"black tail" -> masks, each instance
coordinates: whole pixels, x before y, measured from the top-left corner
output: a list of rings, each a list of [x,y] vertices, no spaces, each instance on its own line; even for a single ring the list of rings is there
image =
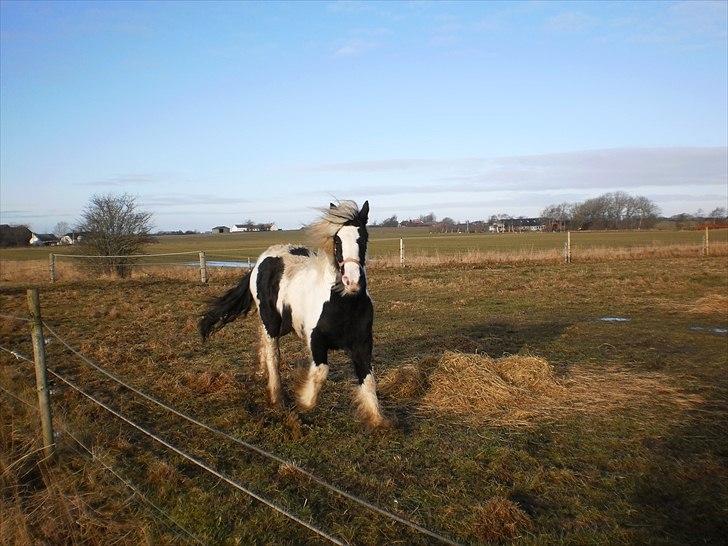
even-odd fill
[[[240,315],[246,316],[252,307],[253,299],[250,289],[250,284],[251,272],[248,272],[235,287],[231,289],[220,297],[213,300],[210,306],[198,324],[199,332],[204,342],[211,334],[220,329],[226,324],[233,321]]]

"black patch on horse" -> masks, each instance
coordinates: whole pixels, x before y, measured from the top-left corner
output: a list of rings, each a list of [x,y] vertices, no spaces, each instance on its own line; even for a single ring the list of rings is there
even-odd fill
[[[260,317],[269,336],[274,337],[279,337],[291,332],[291,312],[290,307],[285,306],[283,316],[277,311],[277,305],[280,282],[284,271],[283,259],[279,257],[267,257],[258,265],[257,290]]]
[[[366,291],[366,280],[363,276],[363,284],[358,294],[343,296],[336,291],[332,289],[329,301],[324,303],[321,314],[317,323],[311,334],[311,350],[316,364],[326,363],[326,354],[329,349],[343,349],[350,353],[355,366],[360,384],[371,368],[372,327],[374,314],[372,302]]]
[[[304,247],[296,247],[290,249],[289,253],[293,255],[304,256],[309,257],[310,255],[310,251],[308,248]]]

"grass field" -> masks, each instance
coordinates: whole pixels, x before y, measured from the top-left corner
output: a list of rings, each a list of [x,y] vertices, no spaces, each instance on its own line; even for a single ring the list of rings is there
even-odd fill
[[[451,254],[471,252],[525,252],[563,249],[566,233],[455,234],[428,233],[427,228],[370,228],[369,256],[373,258],[399,255],[399,237],[404,238],[406,255],[414,257],[422,255]],[[211,259],[253,259],[271,244],[293,242],[306,242],[301,230],[258,233],[239,233],[215,235],[166,236],[156,238],[158,243],[146,246],[146,253],[168,253],[204,250]],[[674,245],[702,244],[703,233],[699,231],[622,231],[618,232],[572,232],[572,247],[575,254],[582,250],[597,248],[621,248]],[[79,251],[71,247],[43,247],[39,248],[0,249],[0,260],[46,260],[49,253],[73,253]],[[728,244],[728,229],[710,231],[711,242]],[[172,261],[185,261],[187,257],[168,257]]]
[[[42,287],[43,317],[85,354],[134,384],[208,423],[275,452],[350,491],[464,543],[513,542],[524,544],[722,544],[728,534],[728,381],[728,297],[726,256],[556,264],[485,265],[372,269],[369,284],[375,304],[375,366],[385,410],[397,423],[393,429],[369,434],[352,418],[353,373],[341,354],[335,358],[317,410],[303,416],[267,407],[264,380],[256,375],[255,320],[238,320],[202,346],[194,327],[205,300],[235,282],[233,272],[213,277],[208,287],[178,279],[78,280]],[[154,512],[137,502],[98,463],[73,452],[69,438],[60,436],[60,463],[50,467],[38,466],[36,416],[25,406],[0,391],[0,468],[4,493],[0,499],[0,543],[178,544],[185,540],[159,523]],[[96,448],[98,457],[116,468],[206,544],[317,543],[313,535],[160,448],[57,383],[53,395],[55,418]],[[292,473],[161,412],[85,367],[55,342],[50,342],[48,361],[112,406],[344,540],[356,543],[428,543],[414,532],[342,500]],[[4,352],[0,358],[0,385],[27,401],[34,401],[33,372]],[[291,336],[282,343],[284,384],[291,389],[297,367],[307,364],[303,344]],[[2,313],[25,315],[24,283],[0,284]],[[2,345],[31,354],[26,326],[0,319]],[[639,237],[699,237],[699,233],[584,234],[594,244]],[[558,245],[559,235],[464,236],[457,241],[550,241]],[[179,250],[187,239],[162,240],[159,249]],[[605,322],[601,317],[625,317],[627,322]],[[209,239],[188,239],[191,247]],[[422,236],[423,243],[445,238]]]

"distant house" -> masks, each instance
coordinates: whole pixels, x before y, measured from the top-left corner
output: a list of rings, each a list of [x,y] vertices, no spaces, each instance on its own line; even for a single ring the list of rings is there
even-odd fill
[[[249,232],[272,231],[276,231],[279,229],[276,224],[272,223],[266,224],[259,224],[248,223],[244,224],[235,224],[231,227],[229,231],[233,233],[238,232]]]
[[[58,245],[59,241],[58,237],[53,234],[40,234],[32,233],[28,243],[32,246],[51,246]]]
[[[89,232],[69,232],[64,235],[60,238],[59,243],[63,245],[71,245],[80,243],[84,237],[88,236]]]
[[[213,234],[221,234],[228,233],[232,230],[229,227],[225,226],[217,226],[212,228],[212,230],[211,230]]]

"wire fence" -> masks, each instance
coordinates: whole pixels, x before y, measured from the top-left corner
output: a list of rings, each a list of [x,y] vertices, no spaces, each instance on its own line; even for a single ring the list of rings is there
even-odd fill
[[[152,501],[118,471],[98,457],[96,455],[92,448],[84,443],[74,434],[70,430],[67,426],[60,421],[56,420],[55,424],[70,438],[88,454],[93,461],[97,463],[119,480],[123,485],[129,489],[145,504],[151,507],[165,518],[164,523],[171,529],[180,531],[195,543],[200,544],[206,544],[177,521],[166,511]],[[37,413],[37,409],[35,405],[19,397],[0,385],[0,391],[1,391],[30,409],[33,413]],[[32,360],[16,351],[0,346],[0,350],[7,352],[14,356],[17,360],[21,360],[33,364]],[[83,456],[83,453],[71,446],[78,454]]]
[[[713,241],[707,228],[702,232],[677,232],[680,237],[669,238],[663,233],[653,239],[638,232],[567,232],[548,234],[513,234],[517,237],[526,237],[523,242],[512,241],[502,244],[499,235],[487,235],[488,244],[469,245],[469,235],[455,234],[433,237],[390,237],[371,240],[368,264],[379,267],[434,266],[453,264],[499,263],[570,263],[574,261],[603,261],[619,259],[667,258],[716,255],[728,256],[728,247],[725,230],[717,230]],[[177,252],[107,256],[69,253],[50,253],[48,266],[34,262],[12,261],[12,271],[6,271],[0,276],[1,280],[31,280],[24,277],[31,276],[33,280],[70,280],[108,275],[121,277],[138,276],[164,276],[185,279],[198,279],[204,284],[216,275],[225,278],[224,272],[235,274],[241,269],[253,268],[258,254],[266,248],[253,246],[245,248],[221,248]],[[0,271],[4,264],[0,259]]]
[[[46,322],[42,320],[42,325],[55,340],[83,362],[117,384],[131,391],[159,407],[205,430],[299,473],[313,482],[350,501],[430,538],[446,544],[458,544],[443,535],[378,506],[349,492],[323,479],[293,462],[260,447],[211,426],[179,410],[138,388],[102,367],[84,355],[65,340]],[[181,449],[168,442],[102,402],[53,368],[47,367],[48,372],[67,386],[143,434],[211,474],[321,537],[335,544],[342,544],[341,540],[331,535],[317,526],[300,518],[290,511],[265,498],[232,478],[222,473]],[[12,355],[17,359],[33,363],[30,359],[11,349],[0,346],[2,350]],[[31,319],[0,313],[1,318],[32,323]]]

